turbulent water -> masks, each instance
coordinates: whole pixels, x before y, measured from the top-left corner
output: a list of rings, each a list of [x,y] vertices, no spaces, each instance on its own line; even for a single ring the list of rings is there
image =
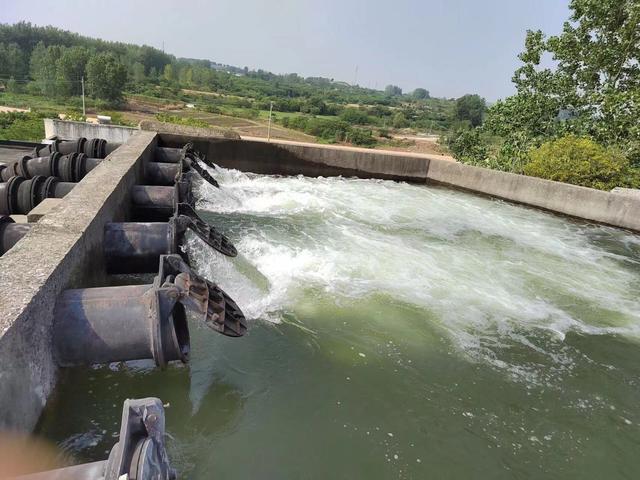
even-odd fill
[[[232,260],[205,249],[197,238],[191,238],[186,249],[200,272],[219,283],[238,303],[250,320],[250,333],[242,339],[226,339],[192,324],[192,364],[160,372],[133,364],[68,371],[39,427],[42,434],[56,440],[78,460],[100,458],[114,441],[122,398],[157,395],[171,405],[167,409],[170,455],[184,478],[577,478],[637,478],[640,473],[640,295],[640,236],[611,228],[585,224],[519,206],[446,189],[372,180],[261,176],[221,169],[215,173],[223,189],[200,185],[200,214],[232,238],[241,255]],[[62,408],[71,413],[62,419],[54,413]]]

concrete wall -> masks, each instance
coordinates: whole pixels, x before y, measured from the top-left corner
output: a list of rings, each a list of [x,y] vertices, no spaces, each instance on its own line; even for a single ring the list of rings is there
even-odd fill
[[[625,228],[640,232],[640,198],[625,194],[608,192],[531,177],[465,165],[456,162],[433,160],[430,165],[427,177],[430,181],[485,194],[575,217]]]
[[[401,156],[374,150],[364,152],[312,146],[210,138],[204,139],[179,135],[160,134],[161,141],[167,146],[181,146],[188,141],[192,141],[197,149],[204,153],[217,164],[226,167],[263,174],[321,176],[356,176],[362,178],[375,178],[425,182],[430,159],[421,157]]]
[[[81,137],[90,138],[102,138],[110,142],[124,143],[134,134],[138,131],[138,128],[113,125],[100,125],[83,122],[66,121],[55,119],[44,119],[45,131],[45,137],[48,138],[55,136],[61,139],[76,139]]]
[[[206,139],[175,135],[161,134],[161,142],[167,146],[180,146],[189,141],[193,141],[197,148],[219,165],[250,172],[267,174],[321,176],[356,176],[362,178],[380,178],[422,183],[436,183],[496,197],[566,215],[633,230],[640,231],[640,196],[626,192],[613,193],[525,176],[470,166],[451,161],[408,154],[386,153],[374,150],[369,151],[353,150],[306,144],[228,140],[213,138]]]
[[[33,428],[47,399],[55,384],[56,368],[51,342],[51,329],[56,298],[64,289],[102,285],[106,277],[103,262],[102,242],[104,223],[111,221],[123,221],[131,188],[142,175],[144,161],[150,159],[157,138],[154,132],[139,132],[85,177],[62,201],[54,210],[41,219],[21,241],[0,259],[0,429],[16,429],[29,430]]]

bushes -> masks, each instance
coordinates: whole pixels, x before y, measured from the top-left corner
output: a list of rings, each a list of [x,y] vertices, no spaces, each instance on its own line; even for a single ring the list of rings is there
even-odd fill
[[[43,119],[47,116],[45,113],[19,112],[10,112],[8,113],[0,113],[0,140],[13,140],[36,141],[41,141],[45,136]]]
[[[592,140],[587,138],[570,135],[553,141],[547,142],[529,152],[530,162],[524,167],[524,171],[527,175],[604,190],[609,190],[618,186],[623,187],[640,188],[640,170],[631,167],[628,159],[619,152],[603,147]]]
[[[205,121],[199,119],[186,117],[181,117],[174,115],[170,115],[163,113],[159,113],[155,115],[159,121],[174,124],[205,128],[211,128],[211,125]]]

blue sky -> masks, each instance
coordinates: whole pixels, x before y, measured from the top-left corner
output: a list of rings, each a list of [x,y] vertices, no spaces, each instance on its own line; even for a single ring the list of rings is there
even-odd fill
[[[478,93],[491,101],[510,95],[514,91],[510,79],[518,63],[517,54],[522,50],[526,29],[540,29],[549,34],[558,33],[569,14],[567,0],[398,0],[381,2],[377,0],[326,0],[313,2],[304,0],[173,0],[60,0],[53,2],[38,0],[0,0],[0,23],[12,23],[23,20],[40,25],[49,24],[90,36],[162,47],[169,53],[179,56],[208,59],[241,67],[260,68],[278,73],[296,72],[304,76],[323,76],[352,83],[357,78],[359,85],[381,89],[389,83],[400,85],[406,92],[418,87],[426,88],[435,96],[457,97],[467,93]]]

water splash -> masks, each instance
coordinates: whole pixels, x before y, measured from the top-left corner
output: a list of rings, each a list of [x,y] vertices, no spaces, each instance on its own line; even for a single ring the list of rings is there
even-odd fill
[[[389,181],[331,178],[279,177],[249,174],[221,168],[216,174],[223,188],[219,190],[201,184],[199,207],[233,237],[244,261],[256,270],[237,268],[238,262],[217,257],[201,258],[196,262],[235,296],[249,317],[278,321],[283,310],[296,308],[311,288],[339,298],[364,298],[382,294],[430,313],[427,318],[443,330],[462,353],[506,368],[497,351],[514,344],[553,358],[560,365],[571,363],[547,343],[562,342],[569,331],[589,335],[616,334],[636,339],[640,336],[640,300],[635,293],[640,285],[640,239],[636,235],[606,227],[586,224],[508,203],[441,188],[417,186]],[[512,372],[515,376],[528,375],[520,364]]]

